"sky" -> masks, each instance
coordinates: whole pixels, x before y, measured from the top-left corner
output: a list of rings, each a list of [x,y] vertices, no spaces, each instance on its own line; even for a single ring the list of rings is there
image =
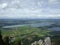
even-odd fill
[[[0,0],[0,18],[60,18],[60,0]]]

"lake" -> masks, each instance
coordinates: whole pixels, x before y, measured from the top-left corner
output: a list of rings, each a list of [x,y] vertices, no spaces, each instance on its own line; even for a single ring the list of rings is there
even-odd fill
[[[60,27],[53,27],[51,28],[47,29],[49,30],[56,31],[60,31]]]
[[[1,27],[3,28],[11,28],[16,27],[27,26],[38,27],[48,26],[53,24],[54,23],[43,22],[44,23],[40,23],[30,24],[24,24],[16,25],[6,26]]]
[[[55,23],[43,22],[43,23],[39,23],[31,24],[23,24],[17,25],[5,26],[1,27],[4,28],[9,28],[18,27],[27,26],[38,27],[50,26],[51,25]],[[51,27],[53,28],[48,28],[48,30],[59,31],[60,31],[60,27]]]

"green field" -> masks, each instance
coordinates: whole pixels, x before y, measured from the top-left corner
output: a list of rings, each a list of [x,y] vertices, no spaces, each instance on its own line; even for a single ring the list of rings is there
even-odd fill
[[[28,26],[23,26],[21,27],[12,28],[8,29],[9,28],[5,29],[1,29],[2,38],[5,43],[7,44],[7,43],[11,45],[21,45],[22,42],[23,44],[24,45],[31,45],[31,43],[35,42],[33,41],[38,41],[40,39],[44,40],[46,36],[47,37],[51,37],[52,44],[53,42],[54,44],[52,45],[57,45],[59,42],[59,45],[60,45],[59,41],[60,43],[60,39],[59,35],[60,37],[60,32],[58,31],[51,31],[46,29],[48,28],[43,27],[45,29],[42,29],[42,27],[39,28]],[[13,42],[12,43],[10,42],[11,43],[7,42],[7,38],[9,42],[10,41],[12,40]],[[8,38],[11,37],[11,39]],[[13,40],[13,38],[14,38],[14,39]]]
[[[50,34],[48,34],[52,31],[47,30],[43,30],[39,28],[36,28],[28,26],[22,26],[24,27],[20,27],[8,29],[3,30],[5,29],[0,30],[2,31],[2,33],[3,39],[8,36],[8,37],[12,37],[15,38],[14,45],[18,45],[18,42],[22,40],[22,41],[24,44],[25,45],[29,45],[33,42],[40,39],[40,38],[43,39],[45,38],[43,37],[50,36]],[[30,42],[29,43],[29,41],[30,41]],[[27,44],[27,42],[28,42],[28,43]]]

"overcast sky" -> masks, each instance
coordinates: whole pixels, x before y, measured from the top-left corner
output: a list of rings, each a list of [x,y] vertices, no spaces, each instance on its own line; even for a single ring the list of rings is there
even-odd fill
[[[60,18],[60,0],[0,0],[0,18]]]

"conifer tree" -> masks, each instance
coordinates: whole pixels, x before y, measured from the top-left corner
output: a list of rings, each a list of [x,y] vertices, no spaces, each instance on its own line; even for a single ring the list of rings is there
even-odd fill
[[[1,29],[0,31],[0,45],[4,45],[3,39],[2,38]]]

